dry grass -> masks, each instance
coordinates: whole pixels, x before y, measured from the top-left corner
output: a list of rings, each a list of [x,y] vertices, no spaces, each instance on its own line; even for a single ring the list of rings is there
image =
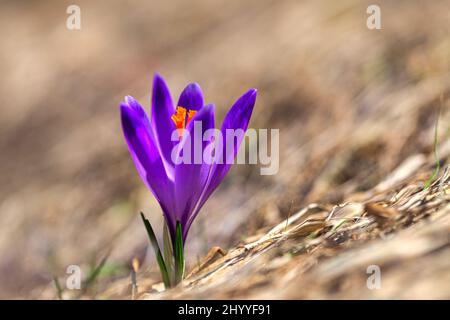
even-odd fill
[[[391,185],[385,189],[374,188],[358,195],[359,201],[349,201],[336,206],[327,206],[311,204],[267,232],[257,234],[225,253],[221,248],[214,248],[178,288],[162,292],[162,285],[146,281],[142,275],[137,298],[144,299],[283,299],[343,299],[347,298],[360,299],[386,298],[391,299],[450,298],[449,276],[450,234],[450,166],[428,189],[424,190],[423,172],[408,160],[386,180],[381,182],[379,186]],[[365,272],[370,265],[380,266],[382,279],[381,289],[369,290],[365,284],[369,275]],[[127,298],[128,285],[126,281],[119,281],[116,285],[100,294],[100,298]],[[402,177],[409,170],[407,179]]]
[[[86,280],[110,251],[107,262],[81,298],[131,298],[130,277],[132,260],[139,262],[137,298],[189,297],[194,298],[227,297],[246,298],[449,297],[448,202],[447,178],[441,178],[449,159],[450,27],[447,0],[381,1],[383,30],[370,32],[365,25],[367,1],[298,0],[136,1],[132,5],[119,1],[81,1],[82,31],[70,32],[65,29],[66,4],[41,1],[22,5],[15,1],[2,1],[0,13],[0,35],[4,49],[0,54],[0,68],[5,75],[0,84],[2,103],[0,121],[0,298],[57,298],[53,277],[58,278],[63,288],[68,264],[80,265]],[[189,277],[180,289],[156,294],[160,278],[138,212],[143,210],[157,230],[161,230],[161,210],[137,176],[122,137],[117,107],[123,96],[131,94],[148,107],[151,77],[155,70],[165,76],[175,96],[189,80],[201,83],[208,101],[217,104],[218,124],[235,99],[249,88],[257,86],[259,94],[250,127],[280,129],[280,170],[275,176],[260,176],[258,166],[236,166],[200,213],[189,236],[187,248]],[[442,111],[439,126],[440,180],[424,192],[423,187],[435,168],[433,144],[435,118],[440,107]],[[367,264],[380,264],[383,277],[382,290],[368,291],[365,285]],[[76,298],[81,293],[64,290],[62,298]]]

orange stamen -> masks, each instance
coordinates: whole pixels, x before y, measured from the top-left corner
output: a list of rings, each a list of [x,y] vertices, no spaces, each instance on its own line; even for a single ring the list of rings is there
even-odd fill
[[[178,132],[179,137],[181,138],[182,135],[185,127],[186,111],[186,109],[182,107],[178,106],[176,109],[176,112],[171,118],[175,125]]]
[[[187,123],[189,123],[195,115],[197,112],[196,110],[189,110],[188,113],[188,118]]]
[[[187,124],[190,122],[197,112],[197,111],[193,110],[189,110],[188,113],[186,109],[180,106],[178,106],[175,113],[171,118],[175,125],[178,132],[179,138],[181,138],[183,134],[183,132]],[[186,113],[187,115],[187,122],[186,119]]]

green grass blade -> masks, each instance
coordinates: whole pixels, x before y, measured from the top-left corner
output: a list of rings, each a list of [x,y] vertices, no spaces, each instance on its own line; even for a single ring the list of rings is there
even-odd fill
[[[99,275],[107,261],[109,257],[111,250],[110,248],[109,250],[101,260],[99,264],[92,269],[83,283],[82,289],[79,294],[78,293],[77,299],[79,299],[90,290],[95,283]]]
[[[55,276],[54,275],[53,279],[55,287],[57,292],[57,296],[59,300],[63,300],[63,295],[62,297],[63,291],[63,290],[57,277]]]
[[[147,220],[142,212],[141,211],[141,216],[151,243],[153,247],[163,280],[164,284],[166,288],[170,288],[171,284],[168,272],[162,255],[159,246],[154,232],[148,219]]]
[[[439,109],[435,124],[434,137],[434,153],[436,165],[432,175],[430,177],[427,181],[424,186],[424,190],[426,190],[429,188],[436,178],[440,170],[440,161],[438,153],[438,126],[440,115],[440,109]]]
[[[169,230],[166,222],[164,222],[163,237],[163,241],[164,249],[163,247],[164,258],[168,272],[170,276],[171,283],[175,283],[175,275],[174,262],[173,247],[171,238]]]
[[[85,283],[84,285],[86,289],[90,287],[95,281],[100,273],[106,262],[108,258],[110,253],[108,252],[102,259],[98,265],[92,270],[85,281]]]
[[[175,251],[175,282],[176,284],[180,283],[183,279],[184,275],[185,265],[184,255],[183,242],[181,224],[178,220],[176,227]]]

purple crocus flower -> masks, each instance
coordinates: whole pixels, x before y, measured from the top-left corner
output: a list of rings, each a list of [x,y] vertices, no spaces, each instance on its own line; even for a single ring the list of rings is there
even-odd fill
[[[178,163],[173,161],[172,152],[175,146],[179,145],[183,146],[187,143],[201,145],[203,151],[215,140],[199,141],[194,132],[194,122],[201,122],[202,134],[207,130],[215,127],[214,118],[214,104],[205,105],[201,88],[197,83],[189,84],[180,95],[176,109],[174,106],[167,85],[161,76],[154,75],[150,121],[141,105],[135,99],[130,96],[125,97],[125,101],[120,105],[122,126],[125,138],[139,175],[160,204],[173,242],[175,238],[176,221],[180,221],[184,244],[189,229],[194,219],[208,198],[219,185],[229,171],[233,161],[237,154],[243,135],[237,137],[233,149],[227,152],[226,143],[218,144],[213,157],[224,161],[218,161],[195,163]],[[225,138],[227,129],[246,131],[256,99],[257,89],[251,89],[237,100],[225,117],[220,131]],[[172,141],[172,134],[176,129],[179,135],[179,141]]]

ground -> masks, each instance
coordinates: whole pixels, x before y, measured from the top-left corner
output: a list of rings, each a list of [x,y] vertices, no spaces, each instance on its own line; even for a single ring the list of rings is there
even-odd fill
[[[77,1],[81,9],[81,30],[71,31],[66,28],[68,2],[19,3],[15,1],[1,2],[0,29],[3,49],[0,53],[0,66],[4,76],[0,88],[3,99],[0,120],[0,254],[0,298],[117,298],[121,299],[204,298],[450,298],[448,172],[449,155],[450,30],[449,1],[380,1],[382,30],[369,30],[366,25],[368,1],[223,0],[213,1],[137,1],[131,3],[106,1]],[[258,165],[236,165],[202,210],[187,239],[188,277],[180,287],[162,293],[158,271],[138,213],[142,209],[159,231],[163,222],[159,206],[139,179],[125,145],[121,131],[118,106],[125,95],[133,95],[149,110],[152,75],[158,71],[168,82],[174,99],[188,82],[195,81],[201,84],[207,100],[216,104],[218,124],[234,101],[249,88],[257,87],[258,96],[250,128],[280,129],[279,173],[262,177]],[[86,282],[81,290],[64,290],[68,265],[79,265]],[[139,261],[136,291],[132,294],[130,275],[133,258]],[[379,266],[382,287],[369,289],[367,280]],[[436,168],[435,150],[441,167],[430,188],[426,185]],[[438,117],[437,142],[434,137]]]

